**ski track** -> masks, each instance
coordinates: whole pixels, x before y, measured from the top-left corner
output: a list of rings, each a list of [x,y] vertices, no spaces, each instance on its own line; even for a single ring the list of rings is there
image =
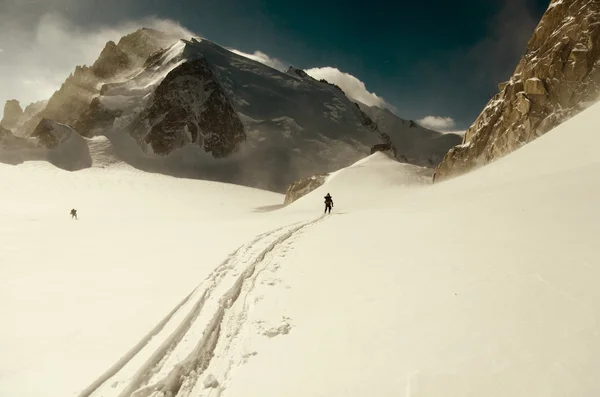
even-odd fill
[[[243,365],[251,357],[258,353],[254,351],[248,351],[242,342],[249,334],[244,332],[245,325],[250,334],[256,334],[250,312],[251,306],[261,300],[263,296],[257,295],[256,287],[260,280],[264,285],[271,286],[276,282],[269,278],[280,268],[278,261],[286,255],[288,246],[293,245],[293,240],[299,237],[307,225],[299,228],[278,245],[277,250],[272,250],[269,260],[263,259],[255,269],[255,273],[243,287],[240,295],[244,299],[238,299],[231,308],[224,328],[225,337],[220,339],[219,344],[215,350],[216,355],[202,375],[212,377],[220,382],[215,388],[207,388],[201,378],[185,384],[185,393],[180,393],[176,397],[219,397],[224,393],[235,369]],[[288,322],[289,318],[283,317],[284,323],[279,326],[261,333],[270,338],[282,334],[288,333],[291,326]],[[327,214],[322,217],[310,225],[326,218]],[[163,397],[162,393],[150,397]],[[269,335],[269,331],[273,331],[274,335]]]
[[[189,395],[199,378],[210,364],[219,339],[223,323],[231,324],[226,343],[232,343],[241,330],[248,307],[247,300],[248,294],[254,289],[257,277],[266,267],[258,268],[269,254],[274,251],[298,232],[325,219],[325,214],[313,220],[287,225],[261,234],[232,253],[222,263],[126,354],[77,396],[82,397],[155,397]],[[242,294],[241,308],[228,312]],[[233,364],[231,360],[223,376],[227,380]],[[221,394],[221,389],[217,387],[217,395]]]

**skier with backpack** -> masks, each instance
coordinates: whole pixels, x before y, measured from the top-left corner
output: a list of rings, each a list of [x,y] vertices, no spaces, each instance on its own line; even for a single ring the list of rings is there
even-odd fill
[[[333,202],[332,197],[328,192],[327,195],[323,198],[325,198],[325,212],[323,213],[327,213],[329,211],[330,214],[333,206]]]

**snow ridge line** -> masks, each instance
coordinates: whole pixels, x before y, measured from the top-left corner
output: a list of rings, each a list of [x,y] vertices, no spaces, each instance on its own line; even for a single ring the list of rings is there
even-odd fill
[[[245,281],[252,277],[256,268],[265,258],[268,254],[299,231],[325,219],[323,215],[315,220],[294,227],[270,243],[239,276],[235,283],[219,300],[219,306],[212,318],[201,339],[191,353],[181,362],[177,364],[165,378],[154,384],[138,390],[132,393],[132,388],[127,387],[127,393],[123,392],[119,397],[143,397],[151,395],[170,396],[176,396],[183,385],[192,377],[196,379],[204,372],[211,362],[215,348],[219,340],[222,323],[227,312],[240,296]],[[264,234],[267,235],[274,234],[275,232]]]

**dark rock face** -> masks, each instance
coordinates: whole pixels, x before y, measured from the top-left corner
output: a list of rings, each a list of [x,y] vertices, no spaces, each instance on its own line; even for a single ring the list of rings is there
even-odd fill
[[[291,75],[295,75],[302,78],[309,77],[307,73],[303,70],[301,69],[297,69],[292,66],[290,66],[286,72],[286,73]]]
[[[600,96],[600,2],[593,0],[553,0],[541,20],[528,44],[526,52],[509,81],[500,85],[500,92],[494,96],[474,123],[465,134],[463,144],[451,149],[436,170],[435,176],[438,181],[463,173],[501,157],[532,141],[579,112],[589,103],[596,101]]]
[[[332,87],[333,87],[341,92],[345,95],[344,91],[338,85],[331,83],[324,79],[323,79],[318,80],[322,83],[326,84]],[[358,107],[358,104],[357,105]]]
[[[147,59],[144,64],[144,68],[146,69],[155,67],[159,65],[162,57],[163,57],[166,52],[165,48],[160,50],[156,51],[150,55]]]
[[[92,70],[97,77],[105,79],[115,76],[121,72],[128,69],[132,66],[132,62],[128,54],[119,47],[112,41],[109,41],[101,53],[99,57],[92,66]]]
[[[378,133],[383,143],[375,145],[374,147],[382,147],[384,146],[388,148],[387,150],[391,151],[391,152],[396,159],[400,160],[402,159],[398,158],[396,149],[393,144],[390,136],[386,133],[380,131],[377,124],[364,112],[360,108],[359,104],[356,104],[359,114],[359,119],[362,125],[374,132]],[[374,152],[372,147],[371,154],[375,153]]]
[[[155,90],[153,99],[142,115],[142,120],[151,128],[142,138],[144,142],[150,144],[155,154],[164,155],[190,143],[197,144],[216,158],[224,157],[234,152],[245,139],[244,127],[206,61],[202,58],[181,65],[170,72]],[[137,134],[144,133],[138,129]]]
[[[110,127],[115,119],[121,115],[123,111],[119,109],[115,110],[111,110],[104,107],[101,102],[99,97],[95,97],[92,101],[87,110],[83,112],[73,127],[83,136],[90,137],[94,135],[92,130],[96,128],[106,128]]]
[[[71,136],[72,130],[68,126],[59,124],[47,119],[42,119],[31,136],[32,138],[36,138],[41,145],[48,149],[52,149],[57,147],[61,143]]]
[[[0,162],[11,164],[18,164],[22,162],[20,154],[14,155],[14,153],[20,151],[20,150],[35,149],[36,147],[35,143],[30,142],[26,139],[15,136],[10,130],[3,128],[0,124]]]
[[[0,122],[0,125],[7,129],[11,129],[16,127],[23,114],[23,110],[20,105],[19,101],[12,99],[14,100],[9,100],[5,103],[4,110],[4,114],[3,118]]]
[[[382,143],[384,144],[380,144],[374,145],[371,149],[371,154],[373,154],[377,152],[382,152],[391,151],[392,149],[392,145],[388,143]]]
[[[0,125],[0,138],[3,138],[7,136],[12,135],[12,133],[8,130],[4,128]]]

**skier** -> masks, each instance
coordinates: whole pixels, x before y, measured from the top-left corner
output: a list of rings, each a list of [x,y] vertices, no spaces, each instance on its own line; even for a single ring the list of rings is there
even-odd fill
[[[77,210],[73,209],[70,212],[70,213],[72,217],[72,219],[77,219],[75,220],[79,219],[77,217]]]
[[[333,206],[333,201],[331,196],[328,192],[327,195],[323,198],[325,198],[325,212],[323,213],[327,213],[328,210],[330,214]]]

